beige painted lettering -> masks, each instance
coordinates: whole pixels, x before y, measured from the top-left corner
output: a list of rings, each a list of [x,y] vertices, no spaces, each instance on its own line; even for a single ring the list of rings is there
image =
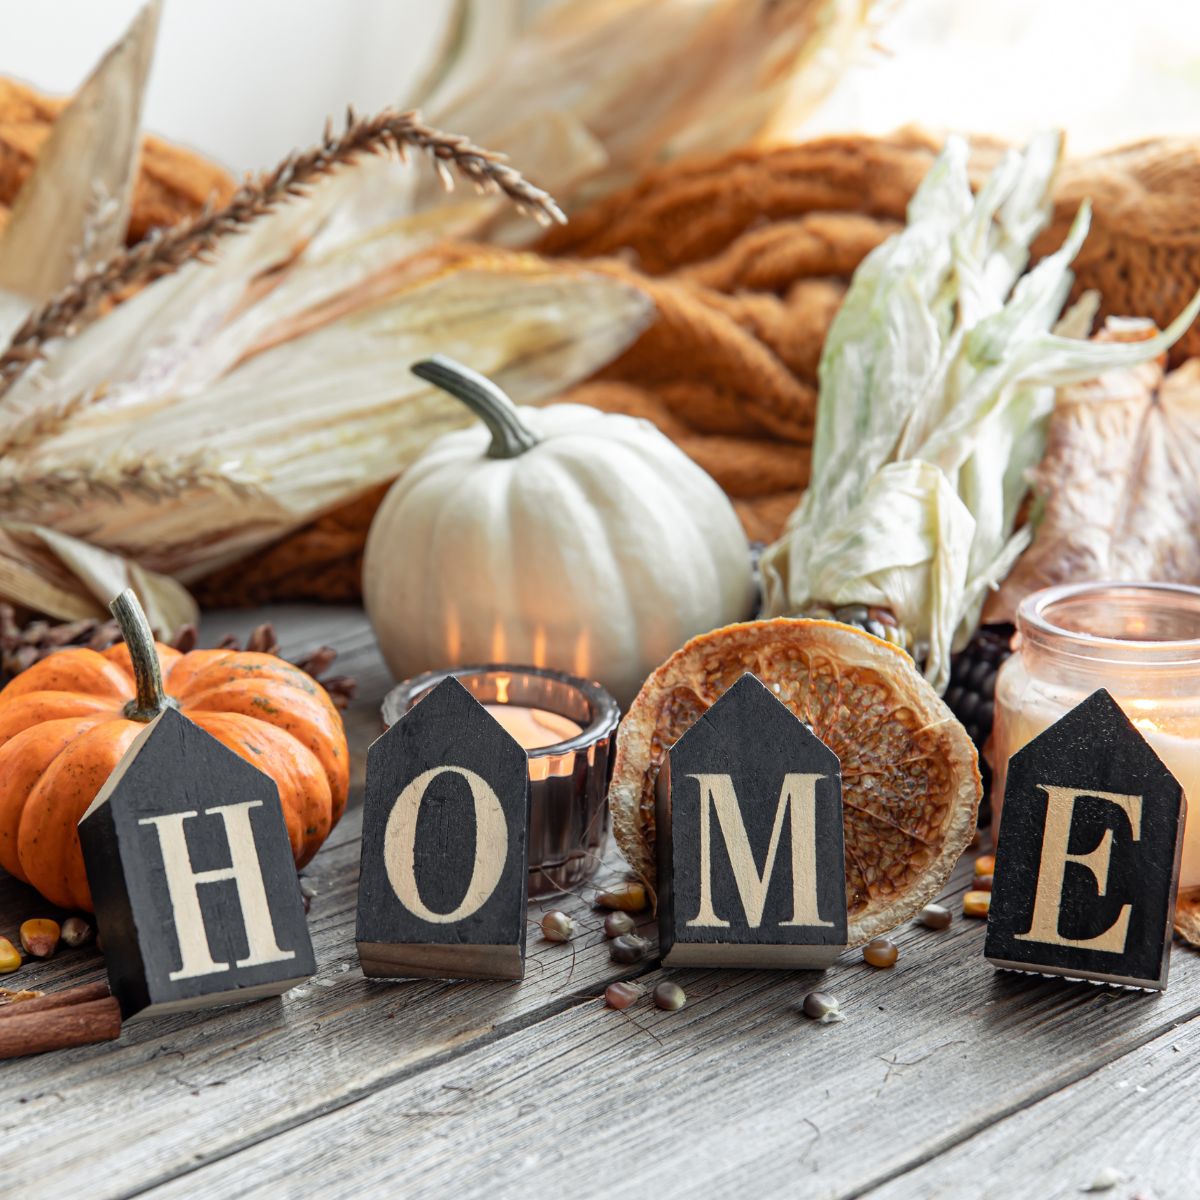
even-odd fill
[[[785,926],[833,926],[833,922],[820,920],[816,884],[816,782],[824,776],[815,774],[788,773],[784,777],[762,874],[757,871],[732,779],[728,774],[693,774],[700,787],[700,907],[697,916],[687,923],[691,927],[728,928],[730,923],[715,913],[712,898],[712,837],[710,809],[715,812],[721,828],[743,907],[751,929],[760,926],[786,814],[790,811],[791,857],[793,911],[791,919],[781,922]]]
[[[1050,785],[1038,785],[1048,798],[1045,824],[1034,907],[1029,932],[1015,935],[1018,940],[1120,953],[1125,949],[1132,905],[1123,905],[1115,921],[1105,932],[1088,939],[1064,938],[1059,931],[1059,913],[1067,863],[1076,863],[1088,869],[1096,879],[1099,896],[1106,895],[1113,838],[1112,829],[1106,829],[1097,847],[1088,854],[1069,854],[1068,848],[1076,798],[1083,796],[1094,797],[1115,804],[1125,812],[1134,842],[1140,840],[1141,796],[1066,788]]]
[[[168,974],[171,982],[230,970],[230,964],[212,959],[199,898],[199,885],[231,880],[235,882],[247,937],[248,955],[235,963],[238,968],[294,959],[295,951],[284,951],[278,946],[250,822],[249,810],[262,805],[260,800],[220,806],[205,810],[205,815],[219,814],[223,821],[231,858],[231,866],[197,873],[193,868],[183,822],[200,814],[194,811],[140,819],[139,824],[154,826],[158,835],[181,956],[181,968]]]
[[[444,765],[426,770],[410,782],[397,798],[388,819],[384,843],[385,864],[389,880],[399,900],[416,916],[433,923],[453,923],[472,915],[490,898],[502,875],[507,854],[507,825],[500,801],[486,780],[468,769]],[[461,903],[451,912],[438,914],[427,907],[420,896],[415,874],[415,860],[417,820],[426,789],[435,778],[446,773],[457,774],[467,782],[473,799],[476,827],[475,857],[471,878]]]

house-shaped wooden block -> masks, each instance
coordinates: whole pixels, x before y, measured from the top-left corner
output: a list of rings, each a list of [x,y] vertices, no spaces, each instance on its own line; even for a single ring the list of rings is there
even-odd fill
[[[167,709],[141,732],[80,821],[79,834],[111,986],[125,1017],[245,1001],[279,993],[314,974],[315,963],[294,863],[275,782],[175,710]]]
[[[998,967],[1160,990],[1167,984],[1175,892],[1183,841],[1185,802],[1180,785],[1107,691],[1101,688],[1010,758],[995,863],[985,954]]]
[[[836,755],[753,675],[744,675],[682,736],[669,753],[658,781],[657,814],[660,950],[664,964],[686,966],[825,967],[848,943],[840,765]]]
[[[383,977],[522,978],[524,970],[528,876],[529,777],[526,752],[455,678],[444,679],[372,745],[368,753],[356,938],[363,974]]]

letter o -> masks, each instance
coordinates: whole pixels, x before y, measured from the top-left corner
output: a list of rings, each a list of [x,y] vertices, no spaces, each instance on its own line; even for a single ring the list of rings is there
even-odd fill
[[[507,855],[507,823],[499,800],[485,779],[468,769],[444,765],[427,770],[411,781],[399,795],[388,818],[384,843],[384,859],[389,880],[398,898],[411,913],[428,922],[449,924],[471,916],[488,900],[500,880]],[[472,875],[462,902],[450,913],[435,913],[426,906],[420,896],[415,873],[415,848],[418,815],[427,787],[437,776],[453,772],[467,781],[473,800],[476,825],[476,844]]]

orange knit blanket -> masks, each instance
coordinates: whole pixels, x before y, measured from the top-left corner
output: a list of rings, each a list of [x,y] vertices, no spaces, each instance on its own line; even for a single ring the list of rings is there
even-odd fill
[[[775,537],[807,482],[821,346],[851,274],[868,252],[898,227],[910,195],[933,161],[939,143],[922,132],[904,131],[887,138],[833,137],[767,151],[746,149],[718,159],[673,163],[594,205],[542,241],[542,253],[592,260],[597,269],[617,273],[644,288],[657,303],[657,319],[621,358],[561,398],[648,417],[718,480],[733,499],[751,538]],[[1102,314],[1143,315],[1164,324],[1182,308],[1200,281],[1200,149],[1197,144],[1159,141],[1064,165],[1057,185],[1054,220],[1034,247],[1038,256],[1058,247],[1082,199],[1093,199],[1093,230],[1077,263],[1076,292],[1095,287],[1103,297]],[[376,489],[242,564],[211,577],[198,587],[204,603],[256,603],[286,598],[357,599],[365,533],[384,489]],[[1200,352],[1200,329],[1194,329],[1176,349],[1175,361]],[[980,171],[995,159],[997,145],[985,142],[976,152]]]

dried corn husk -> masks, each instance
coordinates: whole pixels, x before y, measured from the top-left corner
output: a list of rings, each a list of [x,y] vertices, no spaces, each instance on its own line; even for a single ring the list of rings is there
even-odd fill
[[[455,93],[445,87],[423,103],[431,118],[507,153],[569,208],[631,180],[648,167],[689,151],[717,152],[749,141],[776,127],[791,126],[823,98],[849,60],[865,48],[877,0],[588,0],[584,3],[558,3],[547,10],[472,83]],[[423,203],[442,202],[428,183],[422,189]]]
[[[250,552],[319,512],[397,474],[435,435],[464,422],[460,408],[409,374],[408,364],[436,350],[453,354],[495,378],[525,402],[538,402],[586,375],[626,346],[643,326],[652,305],[642,293],[615,280],[530,256],[449,248],[411,257],[412,237],[395,226],[302,260],[259,303],[244,306],[244,291],[259,275],[260,253],[289,244],[271,217],[213,266],[198,265],[160,281],[64,345],[36,380],[20,380],[0,408],[0,509],[79,537],[186,580]],[[312,215],[286,209],[277,214],[287,228],[307,224]]]
[[[1037,138],[1023,154],[1007,153],[976,196],[971,195],[965,143],[952,138],[910,203],[907,228],[870,253],[857,271],[823,349],[810,487],[781,538],[763,556],[765,607],[772,616],[798,612],[815,605],[874,604],[891,610],[915,641],[927,645],[926,674],[939,690],[947,682],[951,650],[975,629],[987,590],[1006,574],[1030,535],[1012,532],[1029,471],[1041,458],[1054,387],[1155,358],[1183,334],[1200,308],[1200,293],[1165,333],[1136,343],[1090,342],[1052,332],[1071,287],[1070,264],[1087,234],[1088,208],[1083,207],[1062,247],[1022,278],[1030,243],[1050,217],[1049,192],[1060,147],[1057,136]]]
[[[23,608],[66,620],[107,617],[110,598],[128,588],[135,590],[154,628],[172,631],[197,619],[197,607],[185,588],[174,580],[147,570],[140,565],[54,530],[10,521],[0,521],[0,595]]]
[[[63,342],[48,344],[49,361],[19,377],[0,401],[0,514],[75,537],[188,580],[236,559],[394,475],[434,435],[462,418],[407,375],[407,363],[434,350],[450,352],[497,379],[523,403],[550,398],[620,353],[640,331],[652,306],[644,294],[618,277],[500,254],[429,250],[436,242],[497,229],[495,201],[470,197],[444,201],[430,180],[399,164],[370,162],[349,167],[304,199],[262,218],[244,236],[224,241],[214,263],[194,263],[155,283]],[[693,145],[719,149],[762,133],[796,97],[796,70],[807,70],[804,105],[826,88],[865,32],[873,0],[599,0],[555,6],[509,48],[531,5],[470,0],[429,78],[441,80],[432,109],[469,133],[489,134],[544,184],[599,191]],[[471,86],[461,82],[487,49],[494,66]]]
[[[57,120],[32,173],[20,191],[0,240],[0,288],[34,302],[44,301],[71,281],[77,270],[93,265],[113,254],[124,241],[138,161],[143,96],[151,62],[160,12],[160,0],[153,0],[138,13],[126,34],[105,56]]]

